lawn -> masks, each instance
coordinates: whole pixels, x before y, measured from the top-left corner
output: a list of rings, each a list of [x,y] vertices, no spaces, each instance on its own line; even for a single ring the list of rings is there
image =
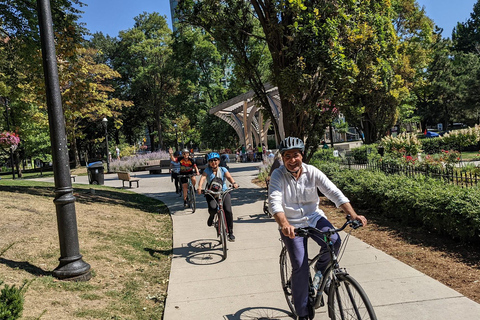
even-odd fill
[[[0,183],[0,205],[2,216],[0,227],[0,279],[9,285],[21,286],[26,283],[23,319],[162,319],[172,255],[172,224],[168,209],[162,202],[129,191],[101,186],[94,186],[95,194],[90,193],[91,186],[74,185],[75,204],[80,250],[84,261],[91,265],[92,279],[87,282],[77,282],[59,281],[51,276],[51,271],[57,266],[60,253],[54,200],[54,188],[52,184],[20,179],[16,180],[2,179]]]

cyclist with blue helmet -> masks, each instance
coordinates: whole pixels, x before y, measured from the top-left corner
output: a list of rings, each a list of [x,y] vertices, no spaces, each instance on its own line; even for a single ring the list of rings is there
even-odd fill
[[[224,191],[228,188],[226,184],[227,179],[232,184],[234,188],[238,188],[237,184],[234,180],[227,168],[220,166],[220,156],[217,152],[212,152],[207,155],[208,165],[201,175],[197,191],[199,195],[202,193],[202,187],[205,181],[207,181],[206,188],[213,188],[213,184],[217,184],[217,181],[221,181],[218,187]],[[233,217],[230,193],[227,193],[223,199],[223,206],[226,218],[228,231],[228,240],[233,242],[235,239],[233,232]],[[205,195],[208,206],[209,217],[207,221],[207,226],[212,226],[217,209],[217,205],[216,201],[212,195]]]
[[[287,249],[292,266],[292,292],[293,300],[299,319],[312,319],[314,310],[309,304],[308,298],[309,292],[309,271],[307,245],[307,238],[295,235],[295,228],[312,226],[323,231],[333,228],[332,224],[328,221],[324,213],[319,207],[319,197],[317,193],[317,189],[346,213],[350,215],[352,220],[360,220],[364,226],[368,223],[364,216],[356,214],[348,199],[328,178],[323,172],[313,166],[303,163],[304,144],[301,139],[294,137],[288,137],[281,142],[280,148],[283,164],[272,172],[269,187],[269,199],[270,211],[278,224],[281,237]],[[326,251],[326,255],[322,255],[315,266],[316,270],[323,273],[329,262],[329,255]],[[331,238],[337,252],[342,242],[336,233]],[[320,239],[312,237],[321,247],[327,245]]]

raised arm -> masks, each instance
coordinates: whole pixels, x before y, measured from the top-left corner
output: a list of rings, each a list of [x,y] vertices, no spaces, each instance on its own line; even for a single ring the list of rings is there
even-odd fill
[[[207,177],[207,176],[206,172],[203,172],[199,181],[197,189],[197,193],[200,195],[202,192],[202,187]]]

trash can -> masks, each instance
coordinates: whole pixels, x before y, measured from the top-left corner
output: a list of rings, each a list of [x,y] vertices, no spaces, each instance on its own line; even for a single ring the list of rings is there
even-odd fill
[[[89,184],[99,185],[103,185],[104,183],[104,170],[103,163],[100,161],[96,162],[90,163],[87,166],[87,170],[89,182]]]

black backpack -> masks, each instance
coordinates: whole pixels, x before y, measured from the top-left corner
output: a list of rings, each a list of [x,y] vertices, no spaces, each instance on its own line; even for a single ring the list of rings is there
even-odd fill
[[[210,183],[208,187],[209,190],[216,192],[221,191],[223,187],[223,180],[222,178],[218,176],[218,170],[217,172],[217,176],[214,177]],[[221,171],[221,169],[219,168],[217,169]],[[223,176],[223,171],[222,174]]]

